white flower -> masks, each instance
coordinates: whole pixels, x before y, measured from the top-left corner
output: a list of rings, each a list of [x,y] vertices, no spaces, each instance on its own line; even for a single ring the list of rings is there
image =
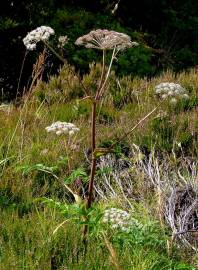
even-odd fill
[[[36,44],[27,44],[27,47],[26,45],[27,50],[32,50],[36,49]]]
[[[186,94],[184,94],[181,96],[185,99],[189,99],[189,96]]]
[[[130,230],[128,228],[123,226],[122,228],[121,226],[121,230],[124,232],[129,232]]]
[[[70,130],[69,133],[70,136],[74,135],[75,131],[74,130]]]
[[[162,97],[162,99],[165,99],[169,96],[167,94],[163,94]]]
[[[115,208],[105,209],[104,214],[102,220],[103,223],[108,223],[111,227],[112,229],[116,229],[120,230],[124,232],[129,232],[131,227],[138,224],[138,221],[137,221],[131,217],[131,215],[127,212],[123,210]]]
[[[156,94],[160,94],[162,91],[160,88],[156,88]]]
[[[70,136],[74,135],[75,133],[79,131],[79,127],[78,129],[74,124],[65,122],[57,121],[58,122],[54,122],[52,125],[45,128],[47,132],[54,132],[57,134],[55,135],[68,134]]]
[[[170,101],[171,104],[176,104],[177,103],[177,99],[176,98],[172,98]]]
[[[26,46],[27,50],[32,50],[36,49],[36,44],[40,41],[44,41],[48,40],[50,36],[54,34],[54,30],[51,27],[47,26],[41,26],[33,30],[27,34],[25,38],[23,40],[24,45]]]
[[[117,224],[112,224],[112,227],[113,229],[118,228],[119,225]]]
[[[176,103],[178,98],[182,98],[187,99],[190,97],[186,94],[186,89],[181,86],[181,85],[173,83],[165,82],[167,83],[161,83],[155,87],[155,93],[160,96],[161,96],[162,99],[165,99],[169,97],[171,98],[170,101],[172,103]]]
[[[61,48],[65,46],[68,42],[68,37],[66,36],[59,36],[58,41],[59,42],[58,47]]]
[[[173,91],[169,91],[168,94],[168,96],[173,96],[174,94],[174,92]],[[173,90],[173,89],[172,88],[172,90]]]

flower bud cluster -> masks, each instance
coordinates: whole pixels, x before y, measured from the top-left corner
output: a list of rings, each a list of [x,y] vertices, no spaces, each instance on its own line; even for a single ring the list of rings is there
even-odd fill
[[[120,230],[124,232],[128,232],[130,231],[130,227],[137,223],[138,222],[134,219],[132,219],[131,215],[127,212],[123,210],[115,208],[111,208],[105,210],[102,220],[103,223],[107,223],[110,224],[112,229],[116,229]]]
[[[60,36],[58,39],[59,44],[58,45],[59,48],[63,48],[68,42],[68,37],[66,36]]]
[[[71,136],[75,134],[75,133],[79,131],[79,127],[78,129],[74,124],[65,122],[57,121],[56,123],[55,121],[52,125],[45,128],[47,132],[55,132],[57,136],[58,135],[65,134],[69,134],[69,136]]]
[[[111,31],[104,29],[105,30],[99,29],[95,30],[94,30],[83,36],[78,38],[75,43],[77,45],[82,45],[86,47],[87,48],[94,48],[103,50],[112,49],[116,48],[119,52],[119,50],[123,50],[130,47],[136,46],[139,44],[136,42],[132,42],[130,37],[126,34],[117,32],[115,31]]]
[[[165,99],[170,98],[170,102],[173,103],[177,103],[177,99],[182,98],[187,99],[190,97],[186,94],[186,90],[181,85],[173,83],[165,82],[166,83],[161,83],[156,86],[155,89],[156,94],[160,95],[162,99]]]
[[[36,49],[36,44],[40,41],[44,41],[48,40],[50,36],[54,34],[54,30],[50,27],[46,26],[41,26],[33,30],[27,34],[25,38],[23,40],[24,45],[26,46],[27,50],[32,50]]]

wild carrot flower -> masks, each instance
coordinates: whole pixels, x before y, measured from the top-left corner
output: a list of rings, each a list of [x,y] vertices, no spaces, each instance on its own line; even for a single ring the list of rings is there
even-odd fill
[[[87,48],[93,48],[103,50],[112,49],[123,50],[131,47],[136,46],[139,44],[136,42],[132,42],[130,37],[126,34],[117,32],[115,31],[111,31],[104,29],[105,30],[99,29],[92,31],[85,35],[78,38],[75,43],[77,45],[82,45],[86,47]]]
[[[115,208],[111,208],[105,210],[102,220],[103,223],[109,223],[112,229],[117,229],[123,231],[128,232],[130,231],[130,227],[134,225],[138,225],[138,224],[137,220],[133,219],[129,213],[123,210]]]
[[[186,93],[186,89],[181,86],[181,85],[173,83],[165,82],[166,83],[162,83],[158,84],[155,88],[155,91],[157,95],[161,96],[162,99],[165,99],[170,98],[170,102],[173,104],[177,103],[177,99],[181,98],[188,99],[189,97]]]
[[[26,46],[27,50],[32,50],[36,49],[36,44],[40,41],[44,41],[48,40],[50,36],[54,34],[54,30],[50,27],[46,26],[41,26],[33,30],[27,34],[25,38],[23,40],[24,45]]]
[[[71,136],[75,134],[75,133],[79,131],[79,127],[78,129],[74,124],[65,122],[57,121],[56,123],[55,121],[52,125],[45,128],[47,132],[55,132],[57,136],[58,135],[65,134],[69,134],[69,136]]]

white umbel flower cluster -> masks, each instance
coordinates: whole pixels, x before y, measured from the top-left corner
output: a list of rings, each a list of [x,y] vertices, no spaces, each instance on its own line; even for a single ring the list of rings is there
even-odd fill
[[[131,215],[127,212],[123,210],[115,208],[111,208],[105,210],[102,220],[103,223],[107,223],[110,224],[111,228],[120,230],[124,232],[129,232],[132,225],[138,225],[138,222],[134,219],[132,219]]]
[[[65,122],[58,121],[53,123],[52,124],[52,125],[45,128],[47,132],[54,132],[57,134],[55,135],[68,134],[70,136],[74,135],[75,133],[79,131],[79,127],[78,129],[74,124]]]
[[[29,32],[23,40],[24,45],[26,46],[27,50],[32,50],[36,49],[36,44],[40,41],[45,41],[49,39],[49,37],[55,33],[53,29],[51,27],[47,26],[41,26],[35,29],[30,32]]]
[[[165,99],[170,98],[170,102],[173,103],[177,103],[177,101],[179,98],[188,99],[189,97],[186,93],[186,89],[181,86],[181,85],[173,83],[165,82],[166,83],[162,83],[158,84],[155,88],[155,91],[157,95],[161,96],[162,99]]]

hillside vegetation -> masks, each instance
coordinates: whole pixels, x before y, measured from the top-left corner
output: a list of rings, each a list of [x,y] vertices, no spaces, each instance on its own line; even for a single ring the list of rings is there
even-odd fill
[[[1,104],[0,109],[0,165],[1,169],[0,176],[0,270],[25,269],[32,270],[65,269],[132,269],[136,270],[187,269],[198,269],[197,246],[196,232],[198,228],[197,199],[198,110],[198,69],[192,69],[177,75],[169,71],[151,79],[128,76],[118,78],[112,70],[107,86],[108,92],[97,110],[96,143],[98,147],[107,147],[116,142],[113,152],[98,158],[94,191],[95,202],[89,210],[88,217],[89,232],[85,243],[83,243],[83,227],[88,220],[83,219],[85,209],[82,203],[75,202],[74,193],[83,200],[87,194],[91,158],[90,143],[91,105],[89,100],[83,100],[83,88],[74,69],[66,64],[60,68],[59,74],[49,78],[48,84],[42,80],[42,72],[37,61],[32,76],[32,83],[21,99],[11,104]],[[176,104],[162,103],[151,116],[147,118],[128,136],[121,141],[116,141],[126,133],[159,104],[159,99],[155,94],[154,87],[162,82],[177,82],[186,89],[190,99],[181,100]],[[113,207],[124,210],[132,216],[134,223],[129,232],[120,231],[101,222],[104,211]],[[57,136],[46,132],[45,128],[58,120],[73,123],[81,130],[70,139],[64,135]],[[91,63],[89,71],[82,78],[83,85],[94,91],[101,69],[100,64]],[[65,185],[72,189],[73,193],[68,190]]]
[[[121,56],[116,68],[117,74],[122,75],[154,76],[163,70],[168,68],[178,72],[188,68],[196,67],[198,63],[198,0],[182,0],[178,1],[162,0],[119,1],[101,0],[95,1],[69,0],[65,1],[45,0],[36,0],[26,1],[8,0],[0,4],[0,33],[1,37],[0,50],[0,88],[3,89],[0,100],[11,100],[16,96],[18,79],[20,72],[19,68],[24,57],[25,51],[22,40],[26,33],[34,29],[39,25],[48,25],[54,29],[58,35],[68,35],[70,42],[66,48],[64,55],[67,59],[69,63],[73,65],[82,72],[86,73],[88,69],[88,64],[93,61],[100,61],[99,54],[93,50],[88,51],[84,48],[77,48],[73,43],[78,37],[94,29],[109,29],[129,34],[133,40],[139,41],[140,45],[136,50],[130,50]],[[22,92],[28,81],[31,71],[32,64],[35,62],[36,54],[30,58],[26,59],[26,67],[22,75],[20,92]],[[46,67],[47,73],[55,74],[57,67],[60,63],[53,57],[48,57]]]

